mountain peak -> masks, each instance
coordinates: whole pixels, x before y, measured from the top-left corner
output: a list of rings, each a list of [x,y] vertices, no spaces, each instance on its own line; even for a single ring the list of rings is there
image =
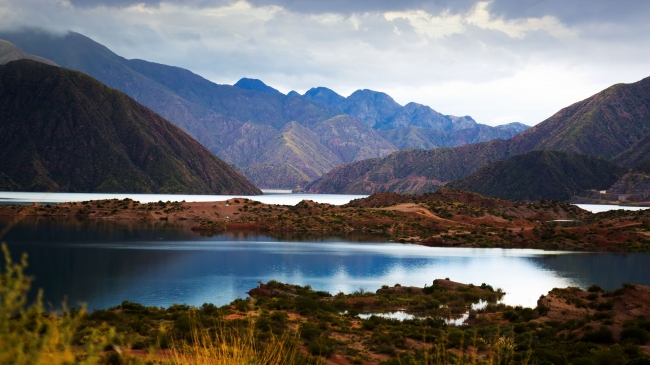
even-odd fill
[[[339,108],[339,106],[345,99],[345,98],[332,90],[328,88],[324,87],[316,87],[309,90],[303,95],[307,100],[315,101],[328,106],[335,108]]]
[[[234,86],[246,90],[250,90],[264,93],[273,94],[277,94],[282,95],[282,93],[276,89],[273,88],[267,85],[259,79],[243,78],[233,85]]]

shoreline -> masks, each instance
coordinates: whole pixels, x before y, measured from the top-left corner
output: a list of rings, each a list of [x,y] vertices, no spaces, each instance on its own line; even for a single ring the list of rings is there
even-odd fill
[[[348,234],[352,232],[377,235],[391,241],[437,247],[474,247],[525,248],[576,251],[650,251],[650,211],[612,211],[594,214],[569,204],[550,201],[531,203],[521,203],[483,197],[477,194],[448,190],[422,195],[407,195],[391,193],[375,194],[367,198],[353,200],[345,205],[318,204],[312,201],[303,201],[294,206],[267,204],[245,198],[234,198],[218,202],[162,202],[143,204],[130,199],[90,201],[40,205],[0,205],[0,216],[13,217],[64,217],[81,219],[179,222],[193,222],[192,230],[200,234],[210,235],[225,232]]]
[[[222,327],[248,331],[263,343],[276,336],[296,336],[298,351],[315,363],[332,364],[389,364],[415,361],[428,351],[448,359],[470,358],[488,360],[499,354],[515,359],[548,360],[545,350],[552,349],[555,358],[596,359],[603,353],[628,360],[650,356],[650,340],[648,333],[650,310],[650,287],[631,284],[607,292],[594,285],[585,290],[573,287],[553,289],[539,298],[536,307],[513,307],[497,302],[507,294],[487,284],[475,285],[456,282],[446,279],[435,279],[431,286],[411,287],[385,285],[374,292],[332,293],[317,291],[308,286],[301,286],[272,281],[261,283],[247,292],[248,298],[240,298],[220,307],[207,303],[198,308],[179,304],[167,308],[149,307],[126,301],[117,306],[89,313],[83,321],[86,327],[121,326],[123,339],[120,356],[137,358],[160,359],[193,343],[192,328],[199,325],[217,331]],[[415,315],[401,319],[395,319],[381,315],[396,312]],[[512,345],[503,349],[500,344],[505,341]],[[161,338],[161,327],[167,328]]]

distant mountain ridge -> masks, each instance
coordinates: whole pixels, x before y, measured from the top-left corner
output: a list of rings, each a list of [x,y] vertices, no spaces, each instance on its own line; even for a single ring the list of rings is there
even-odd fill
[[[497,140],[451,148],[423,151],[413,150],[396,152],[384,158],[352,163],[337,167],[307,187],[312,193],[369,193],[383,191],[414,192],[431,191],[447,183],[467,176],[489,163],[536,150],[558,150],[601,157],[626,166],[639,169],[650,167],[650,144],[650,78],[646,78],[635,83],[614,85],[593,96],[563,109],[544,121],[506,141]]]
[[[220,194],[257,194],[262,193],[242,175],[233,169],[180,129],[119,91],[108,87],[83,73],[30,60],[17,60],[0,67],[0,109],[2,113],[0,130],[0,189],[15,191],[114,192],[149,193]]]
[[[441,114],[427,106],[411,102],[402,107],[389,96],[384,93],[366,89],[356,91],[346,98],[325,87],[317,87],[309,90],[303,95],[306,99],[318,102],[339,110],[360,120],[375,129],[384,130],[391,130],[404,127],[420,127],[436,129],[442,131],[447,131],[474,128],[478,124],[469,116],[459,117]]]
[[[256,185],[266,188],[292,188],[299,184],[304,186],[325,172],[337,164],[384,156],[402,148],[433,148],[485,141],[497,138],[508,139],[520,132],[521,126],[491,127],[477,124],[472,118],[445,116],[428,107],[412,103],[402,107],[386,94],[368,90],[359,90],[346,99],[328,89],[322,91],[320,98],[312,98],[309,92],[303,96],[293,92],[286,95],[258,80],[243,78],[233,86],[215,84],[185,69],[136,59],[128,60],[119,56],[100,44],[80,34],[71,32],[64,36],[54,36],[35,29],[18,32],[0,32],[0,39],[7,39],[28,53],[49,59],[61,66],[84,72],[108,86],[118,89],[159,114],[193,136],[213,153],[247,174]],[[317,134],[295,133],[291,139],[286,139],[282,128],[293,122]],[[317,144],[324,147],[312,148],[307,151],[295,152],[295,146],[312,146]],[[342,128],[347,132],[333,133],[332,125]],[[283,186],[268,186],[266,181],[282,182]],[[292,148],[294,152],[274,155],[279,150],[287,152]],[[298,143],[296,137],[313,139]],[[286,171],[299,171],[287,175]]]
[[[236,83],[232,86],[247,90],[257,91],[259,92],[271,94],[283,94],[275,89],[267,85],[263,82],[261,80],[248,78],[242,78]]]

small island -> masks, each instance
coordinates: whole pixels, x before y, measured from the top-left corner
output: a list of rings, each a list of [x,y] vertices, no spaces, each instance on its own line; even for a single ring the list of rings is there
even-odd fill
[[[650,251],[650,210],[616,210],[595,214],[581,209],[573,205],[556,201],[539,201],[532,204],[485,197],[478,194],[450,189],[441,189],[434,193],[418,194],[379,193],[339,206],[305,200],[294,206],[270,205],[244,198],[236,198],[220,202],[162,202],[143,204],[129,199],[92,201],[47,205],[22,206],[18,205],[0,207],[0,216],[75,217],[79,219],[96,219],[141,221],[194,222],[191,229],[201,234],[211,235],[226,232],[250,231],[271,234],[286,232],[309,232],[317,234],[341,234],[354,232],[375,235],[383,239],[398,242],[444,247],[489,247],[603,251]]]

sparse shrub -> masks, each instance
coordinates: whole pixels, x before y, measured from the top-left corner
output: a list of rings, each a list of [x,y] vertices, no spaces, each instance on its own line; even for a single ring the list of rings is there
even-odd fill
[[[582,338],[583,341],[597,343],[605,344],[614,342],[613,333],[608,327],[602,326],[599,330],[595,331],[589,331],[584,334]]]
[[[631,342],[638,345],[643,345],[650,341],[650,333],[643,329],[635,327],[627,328],[622,330],[621,335],[621,341]]]

